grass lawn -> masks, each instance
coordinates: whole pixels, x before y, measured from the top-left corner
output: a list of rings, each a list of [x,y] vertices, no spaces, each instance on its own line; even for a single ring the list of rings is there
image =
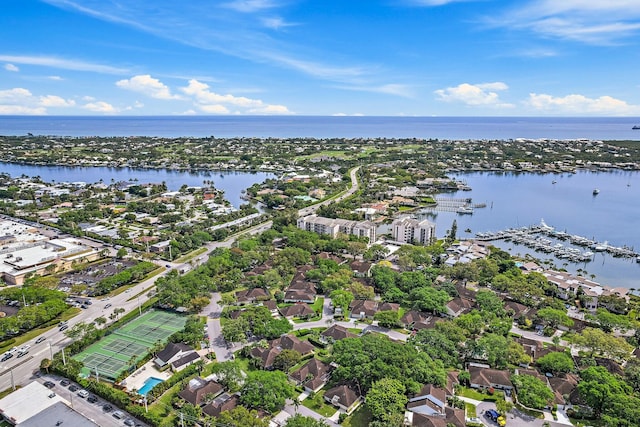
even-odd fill
[[[458,395],[469,398],[481,401],[495,401],[503,397],[502,391],[495,391],[493,395],[486,394],[473,389],[461,387],[458,391]]]
[[[313,398],[309,397],[302,401],[302,405],[312,410],[325,417],[329,417],[333,415],[338,410],[332,406],[325,403],[323,398],[324,394],[324,390],[320,390],[322,391],[314,394]]]
[[[470,403],[465,402],[466,417],[469,418],[477,417],[476,416],[476,406]]]
[[[322,315],[323,304],[324,302],[324,298],[320,297],[318,297],[312,305],[309,306],[317,313],[321,313],[319,314]]]
[[[172,399],[182,388],[182,384],[178,383],[165,392],[163,395],[152,404],[148,406],[149,412],[156,414],[164,420],[160,426],[161,427],[169,427],[174,426],[174,420],[176,411],[172,409],[171,403]]]
[[[341,426],[348,427],[367,427],[372,420],[372,416],[365,403],[358,407],[358,409],[345,419]]]

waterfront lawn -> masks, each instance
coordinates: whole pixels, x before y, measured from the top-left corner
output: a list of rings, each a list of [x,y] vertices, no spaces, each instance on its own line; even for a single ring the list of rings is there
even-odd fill
[[[325,417],[331,417],[338,410],[330,405],[326,404],[323,398],[325,390],[321,390],[317,393],[313,394],[313,398],[311,395],[301,402],[303,406],[308,408]]]

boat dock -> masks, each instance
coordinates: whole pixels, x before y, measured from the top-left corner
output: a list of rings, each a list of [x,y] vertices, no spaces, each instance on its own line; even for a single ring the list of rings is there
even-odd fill
[[[595,252],[606,252],[615,257],[634,258],[639,259],[640,254],[633,249],[626,246],[612,246],[606,242],[599,242],[582,236],[570,234],[566,232],[556,230],[542,221],[539,225],[517,228],[511,228],[496,232],[476,233],[476,239],[482,241],[505,240],[526,246],[545,253],[553,253],[556,257],[567,259],[574,262],[587,262],[592,260]],[[552,242],[551,238],[563,241],[567,241],[574,245],[583,247],[588,249],[583,250],[559,243]]]
[[[478,208],[482,208],[487,207],[485,203],[478,204],[474,204],[471,198],[453,198],[439,197],[435,196],[434,199],[437,204],[428,208],[435,211],[448,212],[456,212],[459,214],[473,214],[474,209]]]

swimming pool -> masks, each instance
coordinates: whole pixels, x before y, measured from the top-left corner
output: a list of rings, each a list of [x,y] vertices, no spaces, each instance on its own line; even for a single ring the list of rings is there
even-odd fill
[[[164,380],[154,377],[150,377],[145,380],[145,381],[142,387],[138,390],[138,394],[145,396],[146,396],[149,391],[156,385],[164,381]]]

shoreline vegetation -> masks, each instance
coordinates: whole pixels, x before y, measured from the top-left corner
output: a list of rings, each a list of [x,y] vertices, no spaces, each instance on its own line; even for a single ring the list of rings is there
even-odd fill
[[[145,169],[163,169],[181,171],[250,171],[287,172],[296,167],[309,167],[333,163],[350,167],[363,163],[394,162],[406,162],[429,165],[434,173],[468,171],[564,173],[583,168],[599,170],[617,169],[640,170],[640,144],[636,141],[554,140],[450,140],[405,138],[217,138],[101,137],[17,136],[0,136],[0,149],[4,154],[3,162],[19,164],[82,167],[103,167]]]

